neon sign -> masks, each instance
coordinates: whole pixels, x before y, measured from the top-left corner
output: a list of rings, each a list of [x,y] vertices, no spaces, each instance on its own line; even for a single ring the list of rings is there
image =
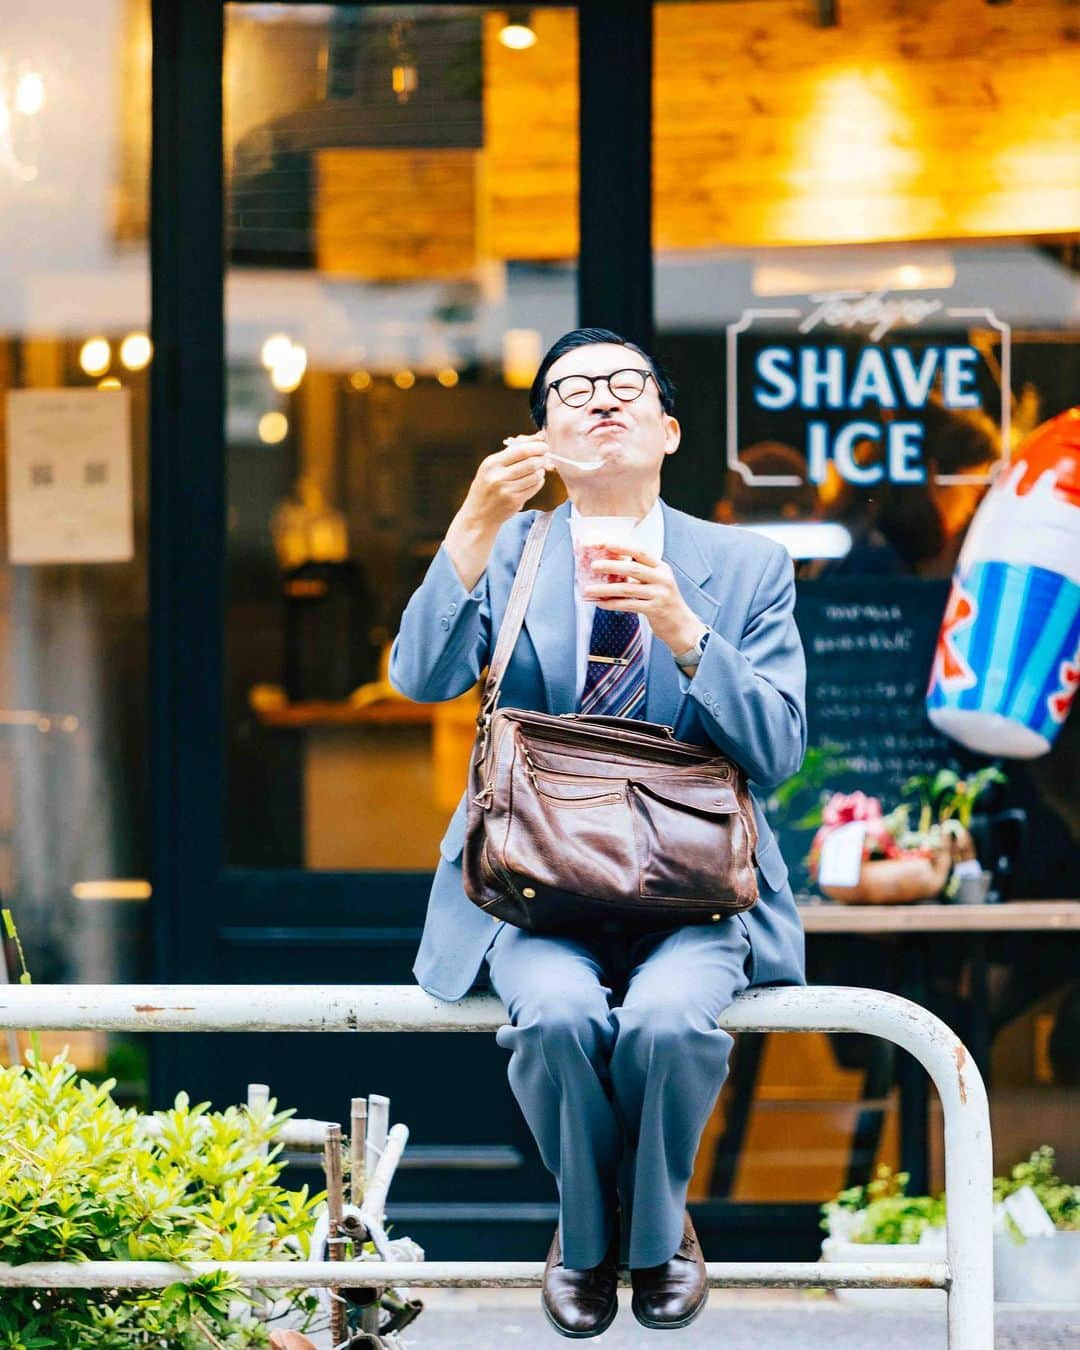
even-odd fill
[[[845,481],[864,487],[879,483],[918,484],[926,481],[923,414],[934,390],[946,409],[977,409],[983,405],[977,382],[982,353],[967,340],[916,348],[904,344],[875,345],[898,327],[914,327],[937,312],[949,318],[980,319],[1001,336],[1001,444],[1008,445],[1010,331],[990,310],[948,309],[939,301],[889,296],[884,292],[831,292],[809,295],[810,309],[749,309],[727,328],[728,382],[728,463],[749,485],[799,486],[805,479],[793,474],[758,475],[740,459],[738,425],[739,338],[758,321],[769,321],[771,334],[778,320],[794,320],[795,337],[761,346],[754,355],[751,393],[755,407],[765,412],[807,412],[805,423],[806,480],[816,485],[825,480],[830,462]],[[849,347],[807,338],[820,329],[865,330],[868,344],[854,354]],[[882,444],[880,463],[858,463],[855,447],[868,440]],[[937,475],[940,483],[986,482],[983,474]],[[879,421],[868,420],[871,408],[887,415]],[[837,413],[852,416],[837,426]]]

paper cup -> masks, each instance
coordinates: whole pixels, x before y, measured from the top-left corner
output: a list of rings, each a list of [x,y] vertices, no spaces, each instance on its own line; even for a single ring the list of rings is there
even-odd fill
[[[575,516],[571,520],[571,530],[575,563],[575,592],[580,597],[585,586],[598,582],[618,583],[626,578],[620,573],[602,574],[591,566],[594,558],[625,557],[634,543],[635,518],[623,516]]]

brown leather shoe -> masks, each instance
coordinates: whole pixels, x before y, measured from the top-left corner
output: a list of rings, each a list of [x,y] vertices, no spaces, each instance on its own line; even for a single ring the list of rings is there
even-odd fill
[[[563,1265],[558,1225],[547,1258],[543,1278],[541,1302],[544,1312],[554,1329],[564,1336],[572,1338],[585,1338],[600,1335],[612,1324],[618,1309],[618,1274],[617,1269],[618,1227],[604,1259],[598,1266],[584,1270],[569,1269]]]
[[[684,1232],[678,1250],[668,1261],[654,1267],[631,1269],[632,1309],[639,1323],[650,1329],[673,1329],[686,1326],[701,1312],[707,1300],[708,1290],[705,1262],[690,1216],[686,1213],[684,1219]]]

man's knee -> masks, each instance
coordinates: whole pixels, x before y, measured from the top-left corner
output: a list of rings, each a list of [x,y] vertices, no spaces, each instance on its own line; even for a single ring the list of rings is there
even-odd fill
[[[604,997],[590,997],[584,993],[572,994],[565,991],[559,994],[552,993],[533,1000],[518,1018],[518,1027],[534,1036],[541,1044],[546,1055],[559,1056],[581,1050],[590,1060],[606,1053],[614,1038],[612,1015]]]
[[[718,1026],[716,1018],[710,1013],[695,1007],[673,990],[670,995],[648,1000],[640,1000],[613,1010],[616,1027],[616,1054],[622,1052],[644,1057],[656,1054],[676,1056],[691,1052],[696,1044],[726,1059],[733,1043],[732,1037]]]

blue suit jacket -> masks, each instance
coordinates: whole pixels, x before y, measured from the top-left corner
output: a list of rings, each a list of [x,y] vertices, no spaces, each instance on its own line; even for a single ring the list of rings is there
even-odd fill
[[[720,749],[743,766],[754,788],[769,789],[798,770],[806,748],[805,661],[795,621],[793,566],[784,548],[752,532],[701,520],[663,504],[665,558],[688,605],[713,632],[693,680],[680,672],[667,645],[653,639],[647,675],[646,720],[670,725],[678,739]],[[470,593],[465,588],[443,546],[405,609],[390,657],[389,678],[395,688],[415,701],[445,701],[470,689],[489,662],[527,534],[537,511],[517,513],[500,528],[486,570]],[[503,680],[500,705],[558,713],[575,712],[576,675],[572,552],[567,501],[555,512],[524,623]],[[463,888],[461,860],[467,801],[464,792],[442,841],[414,974],[425,990],[443,1000],[459,1000],[474,983],[499,924],[468,900]],[[787,881],[787,867],[755,796],[760,900],[740,917],[751,941],[753,984],[804,982],[803,931]]]

